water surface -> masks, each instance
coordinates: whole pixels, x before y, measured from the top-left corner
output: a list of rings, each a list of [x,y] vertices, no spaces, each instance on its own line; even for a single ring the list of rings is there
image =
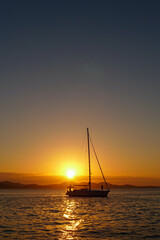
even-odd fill
[[[160,191],[157,189],[119,190],[112,190],[108,197],[109,198],[70,198],[64,195],[65,191],[45,190],[0,190],[0,239],[31,239],[79,239],[100,239],[117,240],[121,239],[125,240],[134,239],[160,239],[160,235],[159,231],[160,227]]]

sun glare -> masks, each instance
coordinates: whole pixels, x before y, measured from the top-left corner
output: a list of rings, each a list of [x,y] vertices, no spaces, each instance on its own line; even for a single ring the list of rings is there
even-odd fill
[[[68,170],[66,175],[67,175],[68,178],[72,179],[75,175],[75,171],[73,170]]]

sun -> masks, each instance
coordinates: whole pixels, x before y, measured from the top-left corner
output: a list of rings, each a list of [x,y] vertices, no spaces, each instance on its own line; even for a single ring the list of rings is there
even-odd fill
[[[72,179],[75,175],[75,170],[68,170],[66,174],[69,179]]]

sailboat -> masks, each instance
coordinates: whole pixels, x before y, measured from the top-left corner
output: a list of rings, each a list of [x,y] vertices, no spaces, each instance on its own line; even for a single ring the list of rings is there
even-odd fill
[[[107,183],[101,167],[94,147],[89,134],[89,130],[87,127],[87,135],[88,151],[88,155],[89,173],[89,180],[88,185],[74,185],[75,186],[70,185],[67,189],[66,195],[70,196],[71,197],[107,197],[107,196],[110,191],[110,190]],[[107,190],[103,190],[103,185],[101,186],[101,190],[95,190],[91,189],[91,169],[90,152],[90,142],[91,144],[96,158],[102,175],[104,180],[104,182],[106,186]],[[84,187],[80,189],[76,189],[77,186],[80,187]]]

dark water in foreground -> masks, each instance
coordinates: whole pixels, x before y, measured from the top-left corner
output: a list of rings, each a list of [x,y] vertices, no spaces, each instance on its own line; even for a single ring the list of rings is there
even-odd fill
[[[109,194],[108,198],[70,198],[64,195],[64,191],[46,190],[0,190],[0,239],[39,239],[100,239],[117,240],[121,239],[125,240],[134,239],[160,239],[160,190],[138,189],[140,190],[114,190]]]

